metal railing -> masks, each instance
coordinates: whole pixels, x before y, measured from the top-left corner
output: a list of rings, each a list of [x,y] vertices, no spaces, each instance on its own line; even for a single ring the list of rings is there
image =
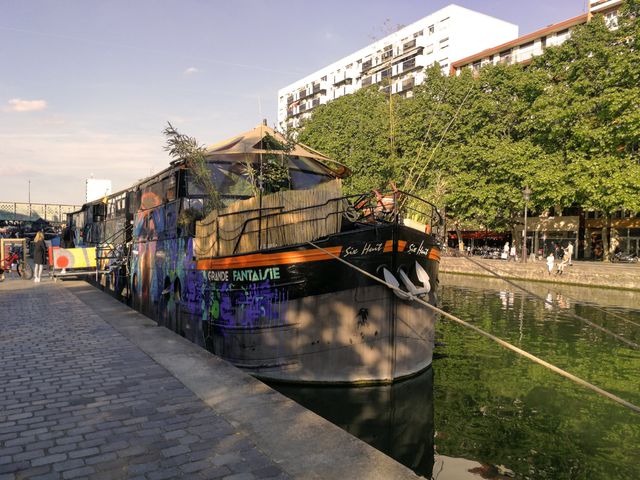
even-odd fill
[[[1,202],[0,203],[0,221],[17,222],[28,222],[40,220],[44,220],[51,223],[66,223],[66,214],[76,211],[80,209],[79,205],[39,203]]]

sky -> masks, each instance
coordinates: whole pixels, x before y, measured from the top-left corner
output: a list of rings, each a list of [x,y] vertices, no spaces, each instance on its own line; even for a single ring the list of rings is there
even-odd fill
[[[281,88],[391,33],[397,25],[408,25],[452,2],[519,25],[521,35],[586,12],[585,0],[283,0],[0,0],[0,202],[26,202],[30,196],[32,203],[83,204],[86,178],[110,179],[116,192],[169,165],[162,131],[169,121],[181,132],[196,137],[202,145],[215,143],[257,126],[264,117],[272,127],[277,122],[277,91]]]

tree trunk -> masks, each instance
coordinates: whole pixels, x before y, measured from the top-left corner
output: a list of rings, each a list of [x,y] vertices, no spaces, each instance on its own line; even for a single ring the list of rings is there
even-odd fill
[[[611,261],[612,255],[611,257],[609,249],[610,244],[609,239],[610,239],[611,223],[611,215],[607,214],[604,218],[605,223],[602,228],[602,235],[603,261]]]

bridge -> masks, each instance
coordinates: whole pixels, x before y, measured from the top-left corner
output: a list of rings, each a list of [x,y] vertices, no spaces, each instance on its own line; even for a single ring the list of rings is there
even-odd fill
[[[53,224],[66,222],[66,214],[80,209],[80,205],[57,204],[49,203],[30,203],[8,202],[0,202],[0,221],[9,222],[30,222],[43,220]]]

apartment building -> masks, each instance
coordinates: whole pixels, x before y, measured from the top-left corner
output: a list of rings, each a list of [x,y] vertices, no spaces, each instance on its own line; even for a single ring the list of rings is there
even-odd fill
[[[623,0],[591,0],[589,7],[589,12],[549,26],[507,42],[491,47],[455,61],[451,65],[451,74],[460,74],[465,68],[471,68],[476,74],[484,65],[495,64],[526,64],[531,62],[532,58],[542,54],[547,47],[561,45],[569,38],[574,27],[588,22],[596,14],[602,14],[610,27],[614,29],[617,25],[617,13]]]
[[[386,92],[410,96],[414,87],[425,80],[424,69],[437,63],[446,74],[450,71],[452,59],[461,58],[481,49],[519,36],[517,25],[471,10],[455,5],[449,5],[391,34],[283,88],[278,91],[278,122],[281,129],[285,130],[299,125],[301,120],[309,116],[311,111],[318,106],[371,85],[378,85]]]

